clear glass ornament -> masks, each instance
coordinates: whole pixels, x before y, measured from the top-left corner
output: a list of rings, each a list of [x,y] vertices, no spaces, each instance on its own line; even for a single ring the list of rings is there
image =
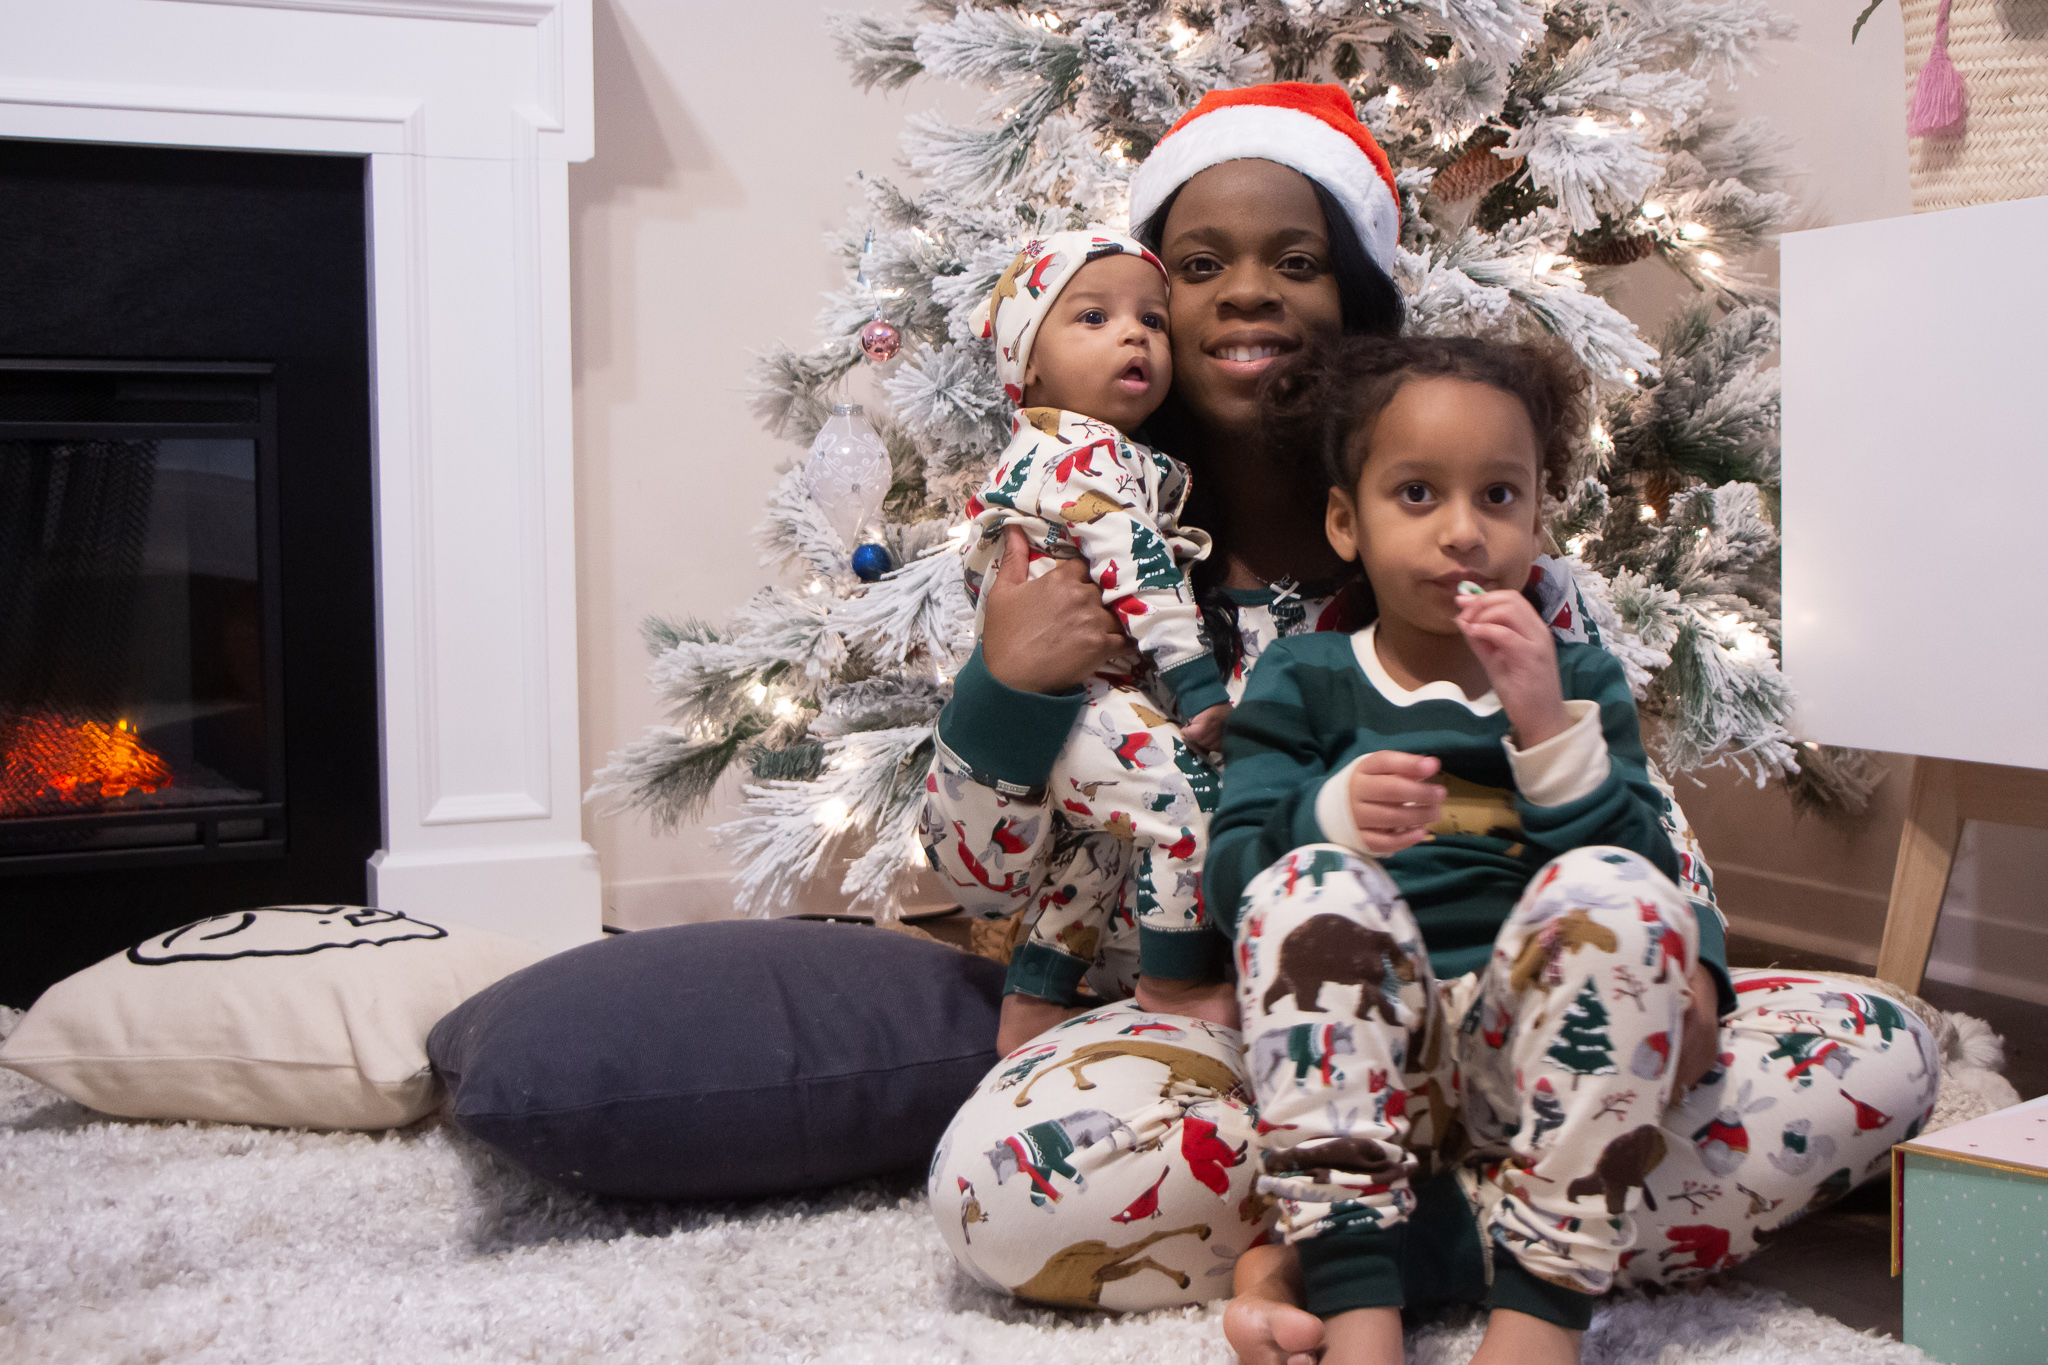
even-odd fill
[[[857,546],[861,530],[876,519],[892,480],[892,471],[884,443],[867,421],[861,404],[837,404],[810,447],[805,468],[806,485],[811,496],[833,528],[843,547]]]

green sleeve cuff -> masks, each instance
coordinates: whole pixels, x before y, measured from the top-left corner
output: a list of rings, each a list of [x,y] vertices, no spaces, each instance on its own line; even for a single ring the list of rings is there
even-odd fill
[[[1085,703],[1085,691],[1078,688],[1068,693],[1045,695],[1020,691],[1002,684],[987,671],[979,645],[954,679],[953,696],[940,715],[940,740],[981,778],[985,776],[1029,790],[1041,789],[1049,781],[1053,765]]]
[[[1716,982],[1718,1016],[1725,1018],[1736,1010],[1738,1001],[1726,963],[1725,930],[1718,912],[1711,906],[1695,900],[1692,904],[1698,924],[1698,952],[1700,960],[1708,967]]]
[[[1220,958],[1227,949],[1223,939],[1206,927],[1181,931],[1166,931],[1139,924],[1139,968],[1141,976],[1185,980],[1214,980],[1222,978]]]
[[[1371,1227],[1342,1227],[1293,1244],[1303,1272],[1305,1310],[1322,1318],[1361,1308],[1402,1307],[1405,1303],[1400,1264],[1402,1227],[1384,1228]]]
[[[1493,1281],[1485,1305],[1490,1309],[1507,1309],[1520,1312],[1569,1330],[1583,1332],[1590,1326],[1593,1313],[1594,1296],[1555,1285],[1532,1274],[1510,1255],[1496,1247]]]
[[[1081,1002],[1078,987],[1090,964],[1078,958],[1028,939],[1016,949],[1009,964],[1003,991],[1004,995],[1021,993],[1045,1000],[1057,1005],[1068,1006]]]
[[[1208,708],[1229,703],[1229,695],[1219,675],[1214,659],[1207,655],[1161,673],[1161,677],[1177,699],[1181,719],[1184,723]]]

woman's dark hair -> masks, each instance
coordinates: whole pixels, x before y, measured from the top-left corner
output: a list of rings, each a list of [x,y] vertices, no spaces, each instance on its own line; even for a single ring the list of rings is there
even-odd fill
[[[1397,394],[1410,381],[1432,378],[1452,378],[1488,386],[1520,401],[1538,443],[1540,480],[1553,496],[1563,497],[1576,445],[1587,424],[1587,382],[1582,368],[1562,343],[1538,344],[1503,343],[1468,337],[1346,337],[1313,353],[1305,353],[1272,372],[1261,392],[1261,430],[1266,450],[1280,463],[1292,465],[1304,494],[1320,509],[1331,487],[1354,489],[1368,453],[1371,429]]]
[[[1235,605],[1225,590],[1231,534],[1229,508],[1219,494],[1219,480],[1205,477],[1200,442],[1187,415],[1172,394],[1138,434],[1142,440],[1188,463],[1194,473],[1193,490],[1182,519],[1209,532],[1212,540],[1212,553],[1192,568],[1191,579],[1204,628],[1221,671],[1227,679],[1244,649]],[[1403,296],[1387,274],[1372,261],[1342,204],[1322,184],[1307,176],[1323,217],[1340,304],[1341,331],[1344,336],[1398,337],[1406,317]],[[1167,219],[1185,185],[1176,188],[1132,235],[1155,254],[1161,251]]]

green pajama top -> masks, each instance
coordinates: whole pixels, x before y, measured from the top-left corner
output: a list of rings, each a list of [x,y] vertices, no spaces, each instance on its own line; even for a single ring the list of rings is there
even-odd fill
[[[1209,920],[1233,941],[1244,888],[1260,872],[1296,847],[1331,841],[1316,811],[1323,783],[1359,756],[1384,749],[1430,755],[1442,760],[1437,781],[1451,789],[1433,839],[1380,860],[1410,905],[1439,980],[1483,967],[1496,935],[1536,872],[1553,857],[1579,847],[1611,844],[1640,854],[1676,883],[1679,857],[1664,823],[1666,800],[1649,776],[1633,701],[1620,662],[1596,644],[1558,643],[1557,656],[1564,697],[1597,705],[1609,772],[1590,793],[1556,806],[1535,805],[1519,791],[1504,742],[1512,735],[1506,711],[1464,701],[1448,683],[1424,689],[1406,706],[1385,697],[1363,668],[1351,634],[1324,632],[1275,640],[1258,660],[1227,728],[1222,799],[1213,819],[1203,889]],[[1700,952],[1716,979],[1723,1014],[1735,1007],[1719,916],[1709,910],[1698,914]]]

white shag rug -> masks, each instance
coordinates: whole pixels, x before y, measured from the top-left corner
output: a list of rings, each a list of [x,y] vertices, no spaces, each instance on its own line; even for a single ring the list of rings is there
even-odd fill
[[[492,1362],[836,1362],[906,1365],[946,1362],[1228,1365],[1219,1305],[1124,1318],[1023,1308],[978,1286],[954,1268],[914,1187],[875,1182],[751,1205],[652,1205],[593,1200],[540,1184],[438,1120],[386,1134],[317,1134],[226,1125],[131,1122],[101,1116],[13,1073],[0,1070],[0,1359],[9,1362],[182,1362],[259,1365]],[[1775,1294],[1740,1286],[1613,1303],[1601,1311],[1586,1341],[1586,1365],[1926,1365],[1918,1349],[1853,1331]],[[1456,1365],[1476,1349],[1482,1324],[1468,1318],[1433,1324],[1410,1338],[1414,1365]],[[0,1009],[0,1037],[20,1017]]]

